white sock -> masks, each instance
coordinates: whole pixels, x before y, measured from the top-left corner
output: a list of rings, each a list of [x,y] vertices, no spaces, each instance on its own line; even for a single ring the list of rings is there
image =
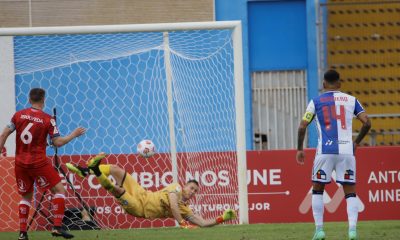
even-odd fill
[[[312,194],[312,207],[315,224],[317,230],[322,229],[323,227],[323,217],[324,211],[323,194]]]
[[[347,210],[349,226],[349,230],[356,230],[357,221],[358,217],[358,202],[356,197],[355,196],[351,196],[351,197],[346,198],[347,206]]]

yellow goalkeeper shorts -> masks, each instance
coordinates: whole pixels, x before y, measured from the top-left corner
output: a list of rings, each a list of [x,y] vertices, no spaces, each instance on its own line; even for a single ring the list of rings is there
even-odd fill
[[[144,210],[143,206],[144,200],[146,197],[147,191],[140,186],[136,180],[134,180],[130,174],[126,173],[124,181],[123,180],[122,186],[125,190],[125,193],[118,198],[117,197],[118,201],[123,208],[127,213],[136,217],[144,217]]]

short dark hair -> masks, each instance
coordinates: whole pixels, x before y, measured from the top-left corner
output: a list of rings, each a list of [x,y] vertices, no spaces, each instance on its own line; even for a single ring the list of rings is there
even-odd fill
[[[34,88],[32,89],[31,89],[29,94],[29,98],[32,103],[36,103],[41,102],[44,100],[45,96],[45,90],[41,88]]]
[[[199,188],[199,184],[197,180],[193,179],[192,179],[188,181],[187,184],[192,183],[196,184]]]
[[[335,70],[331,69],[331,70],[326,71],[324,75],[324,80],[329,83],[332,84],[333,84],[339,81],[340,79],[340,74]]]

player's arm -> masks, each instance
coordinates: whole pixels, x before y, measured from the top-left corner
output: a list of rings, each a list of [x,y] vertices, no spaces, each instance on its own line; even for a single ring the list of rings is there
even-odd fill
[[[9,128],[11,127],[8,127],[8,126],[4,128],[0,136],[0,151],[2,150],[5,144],[7,139],[13,131],[13,129]]]
[[[298,128],[297,148],[297,150],[296,159],[299,164],[304,164],[304,159],[305,157],[303,149],[303,146],[306,133],[306,130],[309,124],[311,123],[315,116],[312,110],[311,111],[307,110],[309,109],[309,106],[301,121]]]
[[[355,146],[358,146],[369,131],[372,125],[370,120],[366,112],[362,112],[358,114],[357,117],[362,123],[362,126],[358,135],[354,142]]]
[[[178,204],[179,199],[178,198],[178,194],[175,192],[171,192],[169,193],[168,194],[169,199],[170,203],[170,206],[172,214],[175,219],[180,225],[185,222],[181,215]]]
[[[199,215],[193,215],[189,217],[188,216],[188,221],[192,223],[201,227],[211,227],[224,222],[227,221],[231,220],[236,219],[236,212],[232,209],[226,209],[223,214],[219,216],[215,219],[204,219]]]
[[[80,136],[84,134],[86,131],[86,129],[81,127],[78,127],[68,135],[66,136],[61,136],[53,137],[52,140],[54,146],[56,147],[60,147],[66,144],[75,138]]]
[[[216,220],[217,219],[203,219],[202,216],[195,214],[197,215],[193,215],[189,217],[188,216],[188,221],[191,223],[196,225],[200,227],[210,227],[218,224]]]
[[[298,128],[298,137],[297,146],[297,150],[303,150],[303,145],[305,137],[307,126],[311,123],[305,120],[301,120],[301,121]]]

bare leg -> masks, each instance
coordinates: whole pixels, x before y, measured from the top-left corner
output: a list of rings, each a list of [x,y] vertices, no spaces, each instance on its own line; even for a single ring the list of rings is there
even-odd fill
[[[110,175],[112,175],[116,181],[116,185],[121,186],[122,186],[122,181],[124,180],[126,172],[121,168],[115,165],[111,165],[110,168]]]

